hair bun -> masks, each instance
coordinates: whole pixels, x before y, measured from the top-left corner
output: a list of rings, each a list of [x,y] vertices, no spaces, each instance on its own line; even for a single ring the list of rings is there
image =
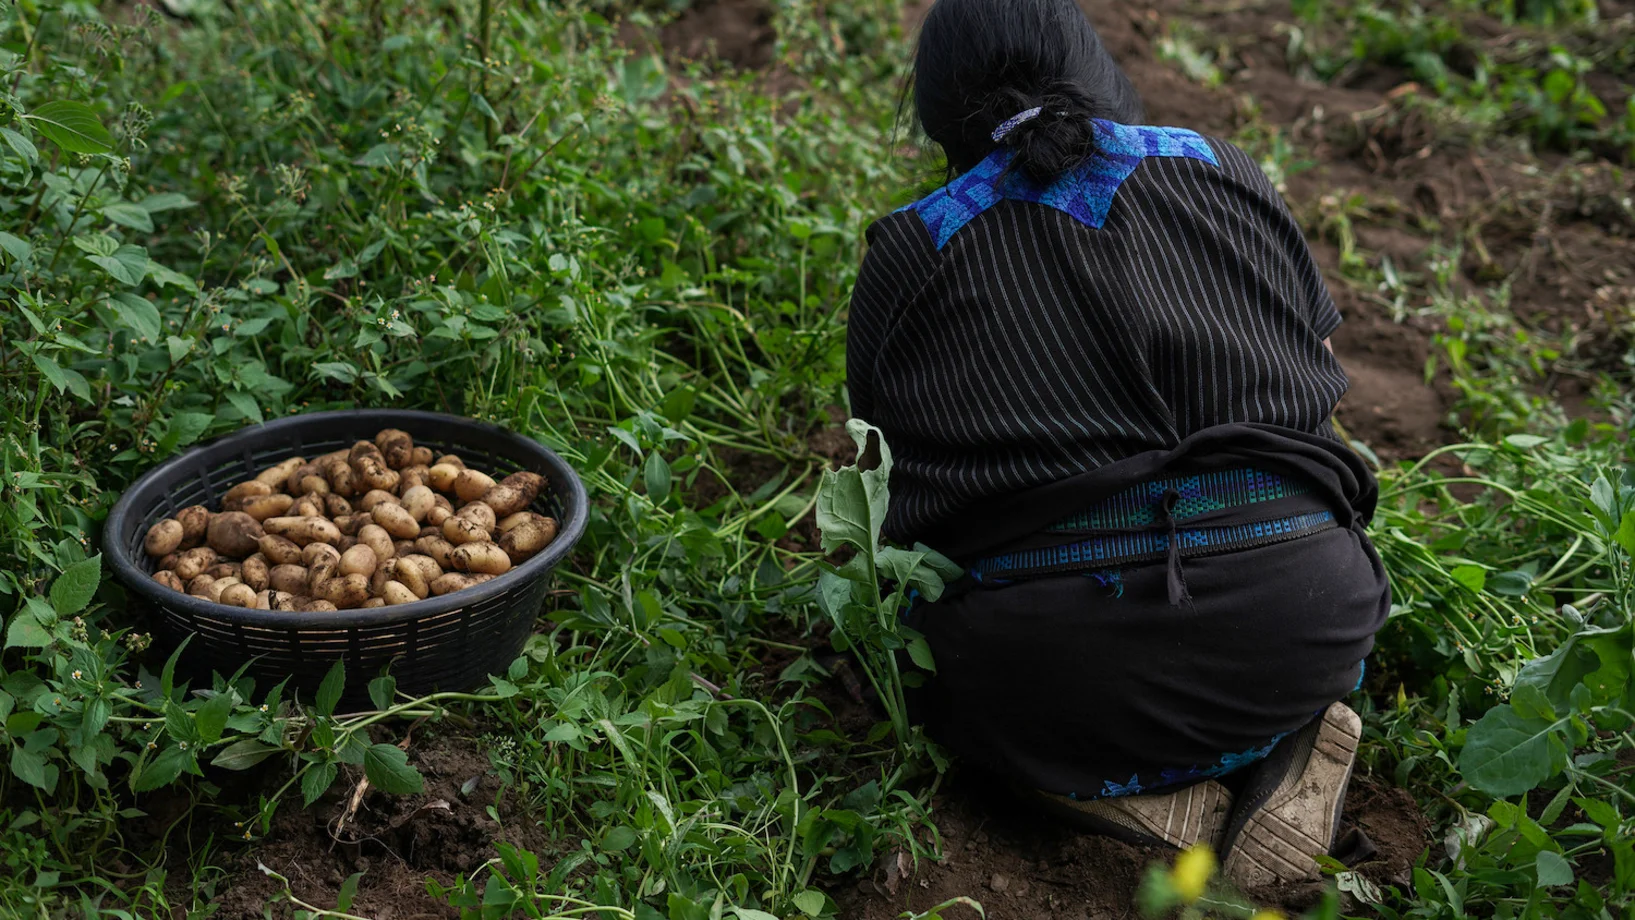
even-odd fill
[[[1094,104],[1081,89],[1070,83],[1056,83],[1034,98],[1009,89],[996,92],[984,107],[995,123],[992,135],[995,142],[1014,151],[1011,166],[1038,184],[1049,184],[1087,159],[1096,149],[1096,137],[1093,122],[1096,111]]]

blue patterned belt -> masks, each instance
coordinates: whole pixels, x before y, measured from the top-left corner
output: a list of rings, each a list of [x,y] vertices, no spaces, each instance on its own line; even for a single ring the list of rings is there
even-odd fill
[[[1310,488],[1300,481],[1251,468],[1149,481],[1120,492],[1046,529],[1046,533],[1087,535],[1086,539],[1053,546],[1015,551],[978,560],[966,570],[977,584],[1076,572],[1092,572],[1168,560],[1171,604],[1190,599],[1181,568],[1182,558],[1224,553],[1289,541],[1338,527],[1334,514],[1326,510],[1278,515],[1258,520],[1236,520],[1219,524],[1182,527],[1181,522],[1208,514],[1243,509],[1280,499],[1310,494]]]

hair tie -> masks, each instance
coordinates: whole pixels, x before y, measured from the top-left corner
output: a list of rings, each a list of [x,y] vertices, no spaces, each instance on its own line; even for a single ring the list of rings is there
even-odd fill
[[[1034,107],[1017,114],[1008,119],[995,128],[991,135],[991,139],[996,143],[1000,142],[1018,126],[1039,116],[1042,111],[1042,107]]]

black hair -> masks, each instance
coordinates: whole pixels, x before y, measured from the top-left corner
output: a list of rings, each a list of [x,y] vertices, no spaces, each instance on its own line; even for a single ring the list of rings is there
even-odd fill
[[[919,37],[912,80],[913,103],[922,131],[943,148],[952,175],[970,170],[1002,144],[1016,150],[1010,167],[1045,185],[1080,164],[1095,152],[1094,118],[1138,125],[1144,116],[1139,96],[1075,0],[937,0],[927,15]],[[991,133],[1008,119],[1038,106],[1041,114],[1014,127],[997,143]]]

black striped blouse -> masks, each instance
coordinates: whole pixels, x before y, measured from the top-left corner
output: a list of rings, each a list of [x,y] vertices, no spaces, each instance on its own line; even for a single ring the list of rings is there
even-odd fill
[[[1341,320],[1296,221],[1253,159],[1229,143],[1178,129],[1097,124],[1098,154],[1047,189],[1008,169],[1004,149],[926,198],[874,223],[849,310],[848,377],[852,414],[880,428],[895,458],[886,534],[903,542],[951,525],[966,508],[1096,469],[1146,451],[1167,449],[1200,430],[1229,423],[1264,423],[1334,437],[1329,421],[1348,381],[1324,342]]]

